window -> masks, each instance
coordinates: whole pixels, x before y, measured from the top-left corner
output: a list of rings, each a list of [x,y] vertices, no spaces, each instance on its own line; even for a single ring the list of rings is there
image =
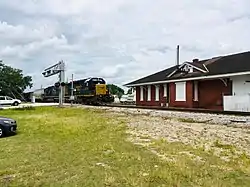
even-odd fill
[[[0,97],[0,100],[5,100],[5,97]]]
[[[167,84],[164,84],[164,95],[162,96],[166,97],[167,95]]]
[[[159,86],[157,84],[155,87],[155,101],[159,101]]]
[[[194,101],[198,101],[198,83],[196,80],[194,83]]]
[[[147,100],[150,101],[151,101],[151,86],[149,84],[148,89],[148,95]]]
[[[179,82],[175,83],[176,87],[176,101],[186,101],[186,82]]]
[[[143,101],[143,96],[144,98],[143,91],[143,87],[141,85],[140,90],[140,101]]]

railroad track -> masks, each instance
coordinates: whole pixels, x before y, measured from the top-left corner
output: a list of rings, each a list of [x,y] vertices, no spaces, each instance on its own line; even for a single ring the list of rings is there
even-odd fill
[[[158,110],[167,111],[171,111],[186,112],[201,113],[226,115],[243,116],[250,116],[250,112],[232,111],[222,111],[207,109],[188,108],[178,108],[170,107],[146,106],[141,106],[129,105],[111,104],[104,104],[106,105],[101,105],[99,106],[110,107],[124,108],[141,109]]]
[[[250,112],[232,111],[221,111],[208,109],[192,108],[167,107],[155,106],[138,106],[134,105],[118,104],[100,104],[98,105],[87,105],[87,106],[112,107],[123,108],[140,109],[156,110],[167,111],[187,112],[198,113],[216,114],[221,115],[241,116],[249,116],[250,118]],[[78,105],[75,102],[74,105]],[[79,105],[83,105],[81,104],[79,104]]]

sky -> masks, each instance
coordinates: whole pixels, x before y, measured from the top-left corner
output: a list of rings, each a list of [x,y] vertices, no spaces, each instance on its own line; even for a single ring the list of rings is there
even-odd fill
[[[250,0],[184,0],[180,1],[164,0],[153,1],[149,0],[72,0],[0,0],[0,59],[6,64],[23,70],[24,74],[32,76],[34,85],[32,90],[54,84],[58,79],[57,75],[45,78],[41,74],[45,68],[55,64],[62,60],[66,63],[66,79],[70,80],[73,73],[75,79],[79,79],[91,77],[103,77],[108,83],[120,86],[153,73],[170,67],[176,64],[176,46],[180,44],[180,62],[191,61],[195,58],[203,59],[246,51],[250,51],[250,19]]]

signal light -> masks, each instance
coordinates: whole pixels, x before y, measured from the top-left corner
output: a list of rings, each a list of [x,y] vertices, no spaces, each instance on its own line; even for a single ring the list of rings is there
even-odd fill
[[[65,86],[67,84],[63,82],[62,81],[61,86]]]
[[[60,83],[58,82],[56,83],[55,84],[56,89],[57,88],[60,87]]]

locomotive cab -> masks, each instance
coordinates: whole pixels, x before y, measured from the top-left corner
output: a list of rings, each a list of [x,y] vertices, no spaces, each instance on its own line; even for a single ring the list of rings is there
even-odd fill
[[[104,79],[100,78],[88,78],[90,79],[86,79],[84,83],[85,90],[91,91],[90,92],[94,95],[105,95],[106,93],[106,81],[105,83]]]

